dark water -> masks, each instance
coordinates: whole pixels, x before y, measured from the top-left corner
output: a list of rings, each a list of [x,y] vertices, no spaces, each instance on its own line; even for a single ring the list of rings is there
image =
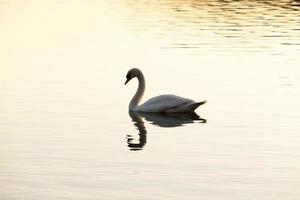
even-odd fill
[[[300,109],[300,1],[150,1],[56,1],[11,1],[1,0],[0,5],[0,157],[0,198],[4,200],[67,199],[202,199],[299,199],[300,159],[299,137]],[[169,115],[128,113],[128,104],[136,89],[137,81],[124,86],[126,72],[132,67],[139,67],[144,72],[147,85],[144,100],[157,95],[167,93],[178,94],[198,101],[207,100],[207,104],[196,110],[201,119],[194,115]]]

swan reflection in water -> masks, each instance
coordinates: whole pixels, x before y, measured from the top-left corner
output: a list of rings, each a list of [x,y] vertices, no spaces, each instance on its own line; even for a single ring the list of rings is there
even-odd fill
[[[141,112],[129,111],[129,115],[134,123],[134,126],[136,126],[139,132],[139,136],[138,140],[134,135],[127,135],[127,142],[129,149],[133,151],[142,150],[145,145],[147,142],[147,132],[146,128],[144,124],[143,118],[147,121],[152,122],[150,123],[160,127],[164,127],[166,128],[182,126],[185,124],[193,123],[195,122],[202,123],[206,123],[205,119],[199,117],[195,112],[183,113],[149,113]]]

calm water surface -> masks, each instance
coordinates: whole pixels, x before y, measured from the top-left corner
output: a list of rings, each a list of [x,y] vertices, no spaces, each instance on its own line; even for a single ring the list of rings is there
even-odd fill
[[[128,0],[96,1],[46,0],[18,1],[0,0],[0,176],[0,200],[11,200],[70,199],[74,200],[101,199],[105,200],[126,199],[131,200],[172,199],[248,199],[292,200],[300,198],[300,84],[300,2],[291,0],[241,1],[202,1],[190,0],[140,1]],[[171,93],[209,102],[196,110],[202,119],[193,122],[193,116],[137,115],[128,112],[128,104],[137,87],[137,80],[124,86],[126,71],[132,67],[140,67],[145,74],[147,87],[144,99],[164,93]]]

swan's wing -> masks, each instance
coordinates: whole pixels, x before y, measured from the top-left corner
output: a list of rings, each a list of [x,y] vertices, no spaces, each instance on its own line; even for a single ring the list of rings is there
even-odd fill
[[[174,95],[159,95],[161,96],[154,97],[150,99],[143,104],[137,107],[136,111],[151,112],[166,112],[169,110],[173,110],[176,108],[185,107],[183,106],[189,105],[195,103],[193,100],[178,96]]]

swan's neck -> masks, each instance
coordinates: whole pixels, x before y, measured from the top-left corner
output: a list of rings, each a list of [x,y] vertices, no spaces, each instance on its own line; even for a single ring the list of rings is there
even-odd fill
[[[137,78],[139,82],[138,88],[134,96],[130,102],[129,106],[129,110],[135,110],[135,109],[138,105],[140,101],[143,96],[145,89],[145,82],[144,75],[140,72],[138,76],[137,77]]]

